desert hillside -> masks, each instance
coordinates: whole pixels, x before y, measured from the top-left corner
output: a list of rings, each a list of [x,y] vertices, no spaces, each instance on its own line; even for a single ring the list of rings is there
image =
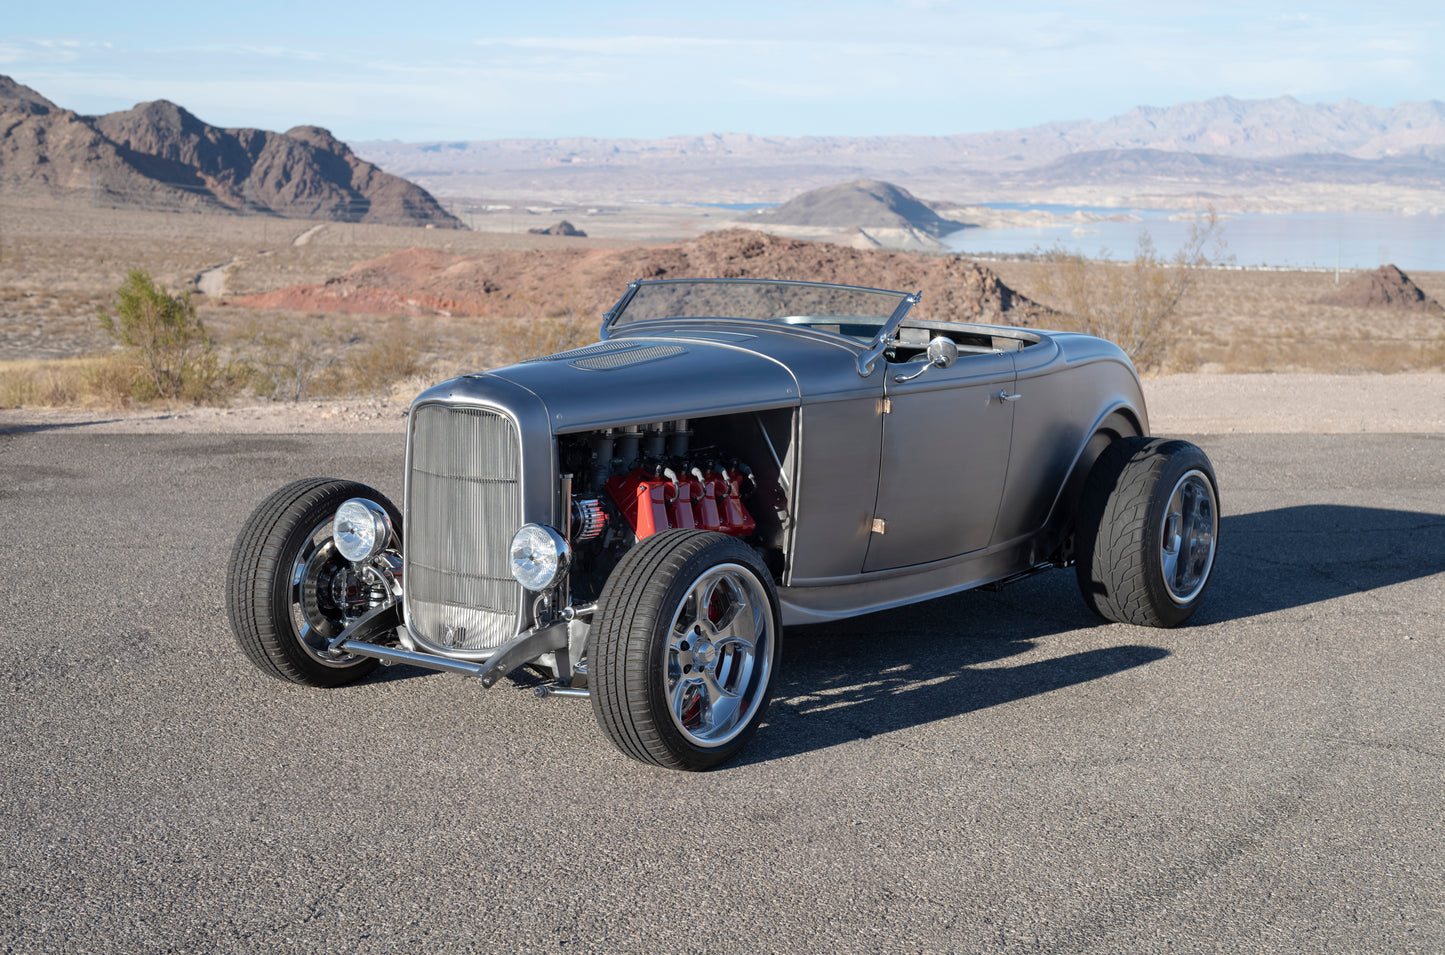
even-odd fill
[[[305,284],[228,300],[233,307],[327,313],[529,317],[546,316],[601,316],[631,280],[697,277],[804,279],[925,292],[913,314],[931,319],[1031,325],[1050,314],[1048,309],[1009,288],[988,268],[960,258],[857,249],[737,229],[714,232],[685,242],[621,249],[560,248],[472,255],[454,254],[432,248],[413,248],[364,262],[320,284]]]
[[[178,105],[161,99],[128,110],[91,118],[60,107],[33,90],[0,75],[0,193],[24,197],[43,197],[92,206],[244,214],[350,222],[462,228],[461,222],[444,210],[428,192],[363,160],[325,130],[307,125],[281,133],[252,129],[225,129],[209,125]]]

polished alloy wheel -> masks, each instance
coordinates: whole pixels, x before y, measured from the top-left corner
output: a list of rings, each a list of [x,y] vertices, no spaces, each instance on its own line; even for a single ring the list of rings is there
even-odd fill
[[[664,650],[665,692],[673,724],[692,743],[703,748],[726,744],[746,728],[766,695],[773,655],[774,625],[764,587],[750,568],[728,562],[708,569],[690,585],[673,616]]]
[[[1200,470],[1190,470],[1179,479],[1172,492],[1162,521],[1161,532],[1162,543],[1161,558],[1163,579],[1171,599],[1177,604],[1186,604],[1195,598],[1207,582],[1215,553],[1218,516],[1213,486],[1208,477]]]

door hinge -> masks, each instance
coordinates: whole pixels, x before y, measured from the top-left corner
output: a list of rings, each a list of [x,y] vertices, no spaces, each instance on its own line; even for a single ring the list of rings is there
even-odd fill
[[[871,527],[871,532],[881,535],[886,534],[886,522],[884,519],[874,518]]]
[[[880,399],[879,410],[881,414],[892,414],[892,405],[891,398],[884,398]]]

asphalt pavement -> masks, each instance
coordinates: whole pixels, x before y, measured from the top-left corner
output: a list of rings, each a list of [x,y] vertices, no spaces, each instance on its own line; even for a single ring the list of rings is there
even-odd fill
[[[738,761],[708,774],[668,773],[627,760],[604,739],[585,700],[539,699],[513,681],[488,691],[457,677],[397,666],[343,690],[313,691],[264,677],[236,650],[223,613],[224,563],[246,514],[277,485],[302,476],[352,477],[398,496],[403,454],[399,435],[248,436],[79,434],[47,426],[0,436],[0,504],[5,592],[0,601],[0,949],[9,952],[342,952],[563,951],[774,952],[1445,952],[1445,623],[1445,435],[1242,435],[1199,438],[1218,468],[1224,514],[1215,580],[1192,623],[1171,632],[1102,623],[1086,610],[1067,571],[835,625],[790,629],[769,720]]]

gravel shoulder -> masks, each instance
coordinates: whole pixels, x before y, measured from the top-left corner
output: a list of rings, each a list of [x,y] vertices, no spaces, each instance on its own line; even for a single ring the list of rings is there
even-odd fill
[[[1153,434],[1362,433],[1445,433],[1445,374],[1360,375],[1278,374],[1185,374],[1144,379],[1144,385]],[[61,429],[92,433],[292,434],[297,433],[403,433],[409,400],[375,398],[222,408],[198,408],[170,411],[111,411],[28,409],[0,409],[0,433]]]

